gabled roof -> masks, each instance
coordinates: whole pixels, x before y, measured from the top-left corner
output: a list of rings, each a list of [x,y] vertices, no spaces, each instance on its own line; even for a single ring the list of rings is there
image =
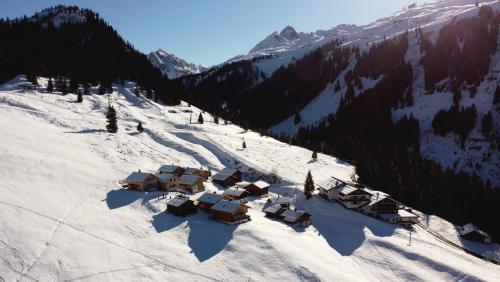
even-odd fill
[[[211,210],[219,211],[234,214],[241,205],[242,207],[242,204],[241,203],[237,201],[233,201],[221,200],[211,207]]]
[[[487,238],[492,238],[490,235],[483,231],[478,228],[478,227],[471,223],[467,223],[469,224],[464,225],[461,231],[459,232],[461,236],[474,232],[476,232],[483,236]]]
[[[198,202],[202,202],[214,204],[223,199],[224,198],[223,195],[212,193],[207,193],[209,192],[205,193],[201,196],[198,198]]]
[[[327,180],[321,183],[320,184],[319,186],[326,191],[328,191],[332,189],[337,189],[338,187],[346,185],[346,183],[337,179],[333,177],[332,177]]]
[[[238,172],[238,170],[229,168],[225,168],[223,169],[214,175],[213,174],[212,179],[220,181],[224,181],[231,177],[231,176],[237,172]]]
[[[245,181],[240,182],[236,183],[236,186],[241,188],[245,188],[252,183]]]
[[[259,188],[262,189],[266,188],[270,186],[267,182],[260,180],[253,183],[253,184]]]
[[[281,214],[281,215],[285,221],[291,222],[295,222],[298,219],[303,215],[307,213],[304,211],[300,211],[298,210],[296,211],[289,209],[285,211]]]
[[[344,195],[348,195],[359,190],[359,191],[363,191],[364,193],[372,195],[371,194],[371,193],[363,189],[358,188],[350,185],[341,185],[340,187],[336,188],[336,191]]]
[[[278,211],[283,208],[279,205],[272,205],[263,210],[266,213],[273,213],[273,214],[278,212]]]
[[[234,196],[238,197],[241,196],[246,193],[246,190],[242,189],[234,188],[228,188],[228,189],[224,191],[223,195]]]
[[[276,204],[292,204],[292,199],[288,197],[280,197],[278,198],[270,198],[271,203]]]
[[[187,175],[191,175],[199,171],[199,169],[195,168],[188,167],[184,170],[183,174]]]
[[[152,175],[151,173],[141,172],[133,172],[124,180],[127,182],[144,182],[148,177]]]
[[[387,199],[397,204],[401,204],[395,200],[391,198],[387,195],[379,194],[373,194],[371,201],[369,204],[369,206],[371,206],[383,200]]]
[[[163,173],[172,173],[176,171],[179,167],[174,165],[164,165],[160,167],[158,171],[162,172]]]
[[[177,197],[172,199],[167,202],[167,205],[171,206],[178,207],[182,205],[188,201],[190,200],[188,198],[178,197]]]
[[[182,175],[179,180],[179,184],[181,184],[192,185],[196,183],[200,177],[195,175]]]
[[[157,176],[158,178],[161,182],[168,182],[176,175],[169,173],[162,173],[160,174],[159,173],[155,174],[156,178]]]

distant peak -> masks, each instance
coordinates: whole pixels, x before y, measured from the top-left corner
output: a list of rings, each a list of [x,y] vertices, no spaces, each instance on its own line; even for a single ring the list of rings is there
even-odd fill
[[[292,27],[288,25],[280,32],[280,35],[290,40],[293,39],[298,38],[298,34],[296,30]]]

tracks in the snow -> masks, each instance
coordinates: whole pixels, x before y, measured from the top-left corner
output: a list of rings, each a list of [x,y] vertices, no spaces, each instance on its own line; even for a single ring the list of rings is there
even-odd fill
[[[195,272],[187,269],[172,265],[165,262],[160,259],[137,250],[128,247],[112,241],[99,235],[89,232],[80,227],[70,224],[49,215],[44,214],[35,210],[11,203],[0,200],[0,205],[8,206],[31,213],[48,219],[56,222],[60,222],[60,224],[82,233],[113,246],[120,248],[144,257],[148,259],[152,260],[166,268],[186,273],[205,279],[213,281],[220,281],[213,277],[200,273]],[[37,280],[31,277],[29,278]]]

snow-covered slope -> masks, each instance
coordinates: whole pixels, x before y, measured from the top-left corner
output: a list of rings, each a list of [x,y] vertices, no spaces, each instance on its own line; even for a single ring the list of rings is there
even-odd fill
[[[86,21],[86,16],[91,10],[82,9],[77,7],[71,6],[73,7],[67,6],[59,5],[54,7],[46,9],[40,12],[33,15],[30,19],[35,22],[39,22],[46,25],[50,24],[55,27],[59,27],[61,24],[68,23],[82,23]]]
[[[414,76],[413,90],[414,106],[393,111],[393,119],[397,120],[405,115],[412,115],[419,120],[421,135],[420,142],[422,155],[426,158],[434,160],[446,168],[450,168],[456,171],[476,172],[484,181],[489,180],[492,184],[500,185],[500,154],[497,149],[480,134],[481,120],[483,116],[493,109],[492,99],[496,86],[500,83],[500,79],[496,74],[500,68],[500,47],[492,59],[489,72],[478,88],[478,95],[471,98],[468,92],[464,91],[460,105],[466,107],[475,104],[478,112],[475,129],[471,133],[463,148],[453,133],[444,137],[436,136],[433,132],[431,123],[436,113],[442,109],[448,109],[453,103],[451,91],[435,93],[427,96],[424,84],[424,72],[421,62],[422,54],[420,50],[420,43],[415,32],[409,32],[409,47],[406,57],[406,61],[412,64]],[[479,8],[474,0],[446,0],[419,5],[408,8],[363,27],[347,36],[345,45],[356,44],[364,51],[373,43],[396,35],[416,27],[421,27],[423,32],[430,35],[431,40],[435,40],[439,30],[446,24],[461,18],[476,16]],[[333,83],[328,85],[317,97],[299,111],[302,122],[295,124],[293,115],[268,129],[275,134],[285,133],[291,135],[296,134],[299,128],[316,124],[331,114],[335,114],[338,108],[341,97],[346,93],[347,88],[344,82],[344,75],[355,66],[356,60],[352,57],[352,62],[338,78],[342,88],[340,92],[335,92]],[[362,78],[363,90],[356,89],[356,95],[372,87],[379,81]],[[478,1],[482,5],[488,5],[498,12],[500,8],[500,3],[496,1]],[[497,117],[496,126],[500,124]],[[500,46],[500,40],[497,45]]]
[[[189,124],[190,114],[183,111],[192,110],[196,116],[200,110],[186,106],[168,107],[134,96],[134,83],[116,87],[111,99],[118,114],[119,133],[113,135],[104,132],[107,97],[98,95],[84,96],[84,103],[76,103],[74,94],[65,96],[35,91],[23,91],[17,86],[26,80],[20,77],[0,87],[0,156],[0,258],[0,281],[28,280],[43,281],[103,280],[122,281],[177,280],[198,281],[284,281],[465,280],[497,280],[500,267],[467,254],[436,239],[418,227],[408,247],[408,231],[349,210],[318,197],[308,201],[302,197],[300,184],[310,169],[317,184],[332,176],[348,179],[353,172],[353,167],[334,158],[320,154],[317,162],[310,162],[311,151],[282,143],[232,125],[215,125],[208,114],[204,114],[205,125]],[[294,228],[263,216],[264,199],[251,199],[249,203],[252,221],[238,226],[230,226],[210,220],[203,211],[186,219],[165,213],[165,200],[159,200],[156,193],[140,193],[121,189],[116,183],[134,169],[153,170],[165,163],[186,166],[203,166],[215,170],[225,167],[239,167],[245,171],[252,168],[264,174],[274,170],[283,178],[283,182],[271,186],[272,195],[297,196],[297,207],[311,212],[313,224],[306,229]],[[139,135],[134,129],[139,120],[144,124],[145,132]],[[487,250],[495,257],[500,252],[497,245],[490,245]],[[240,149],[244,139],[248,149]],[[207,182],[207,189],[218,189]]]
[[[196,65],[192,63],[188,63],[182,59],[178,57],[173,54],[169,53],[162,49],[158,49],[157,51],[149,53],[148,56],[149,61],[156,67],[160,69],[164,75],[166,75],[170,79],[174,79],[186,75],[192,74],[196,74],[207,70],[207,67],[200,65]]]

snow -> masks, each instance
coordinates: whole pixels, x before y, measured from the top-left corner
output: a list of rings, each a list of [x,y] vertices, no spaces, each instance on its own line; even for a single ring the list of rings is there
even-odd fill
[[[279,142],[233,125],[219,125],[207,122],[202,125],[189,124],[189,114],[182,109],[200,110],[184,105],[174,107],[166,106],[136,97],[132,92],[136,84],[115,85],[111,99],[118,116],[118,134],[104,132],[107,97],[96,95],[84,96],[83,103],[77,103],[75,94],[63,95],[21,89],[12,81],[0,87],[0,156],[0,216],[0,276],[2,281],[28,280],[49,281],[94,280],[101,281],[191,280],[204,281],[268,281],[451,280],[497,280],[500,267],[453,248],[418,228],[412,235],[412,245],[408,246],[408,231],[347,209],[319,197],[305,200],[301,184],[310,169],[318,184],[334,176],[347,181],[355,168],[331,156],[321,155],[317,162],[308,163],[312,151]],[[165,192],[142,192],[123,190],[117,182],[136,170],[153,171],[166,162],[185,167],[207,167],[217,171],[227,167],[241,169],[244,173],[251,167],[261,173],[269,173],[274,169],[283,181],[270,187],[271,197],[294,198],[297,208],[312,214],[312,226],[300,229],[265,217],[262,211],[268,205],[265,199],[251,197],[248,203],[251,222],[233,226],[211,220],[205,211],[184,219],[165,212],[167,200],[158,198]],[[476,248],[500,257],[497,245],[475,244]],[[144,134],[135,131],[138,120],[145,126]],[[221,192],[216,186],[206,181],[207,190]],[[247,150],[241,150],[242,137],[247,142]],[[446,234],[457,235],[446,228]]]
[[[247,191],[243,189],[233,188],[227,188],[229,189],[225,190],[223,194],[225,195],[232,196],[241,196]]]
[[[288,209],[289,210],[285,210],[281,215],[285,221],[291,222],[295,222],[297,220],[303,215],[306,213],[303,211],[296,211]]]
[[[202,65],[197,65],[193,63],[189,63],[173,54],[169,53],[162,49],[158,49],[157,51],[151,52],[147,55],[150,62],[156,67],[161,70],[164,75],[165,75],[170,79],[175,79],[179,77],[192,74],[196,74],[204,71],[208,69],[208,68]]]
[[[173,173],[180,167],[173,165],[162,165],[158,170],[159,172],[164,173]]]
[[[236,212],[238,208],[242,205],[239,201],[235,201],[221,200],[211,207],[211,210],[225,212],[230,213],[232,214]]]
[[[168,173],[162,173],[160,174],[156,174],[156,176],[160,181],[165,182],[169,182],[174,176],[174,174]]]
[[[150,175],[151,177],[151,173],[139,172],[132,172],[125,180],[125,181],[129,181],[142,182],[146,180]]]
[[[167,205],[177,207],[179,207],[188,201],[189,201],[189,199],[181,197],[177,197],[172,199],[167,202]]]
[[[253,183],[256,187],[263,189],[261,188],[265,188],[269,187],[269,184],[267,182],[260,180]]]
[[[223,199],[224,198],[223,195],[212,193],[210,193],[206,192],[198,198],[198,201],[202,202],[215,204],[217,202]]]
[[[179,180],[179,183],[182,184],[192,185],[201,177],[194,175],[182,175]]]

